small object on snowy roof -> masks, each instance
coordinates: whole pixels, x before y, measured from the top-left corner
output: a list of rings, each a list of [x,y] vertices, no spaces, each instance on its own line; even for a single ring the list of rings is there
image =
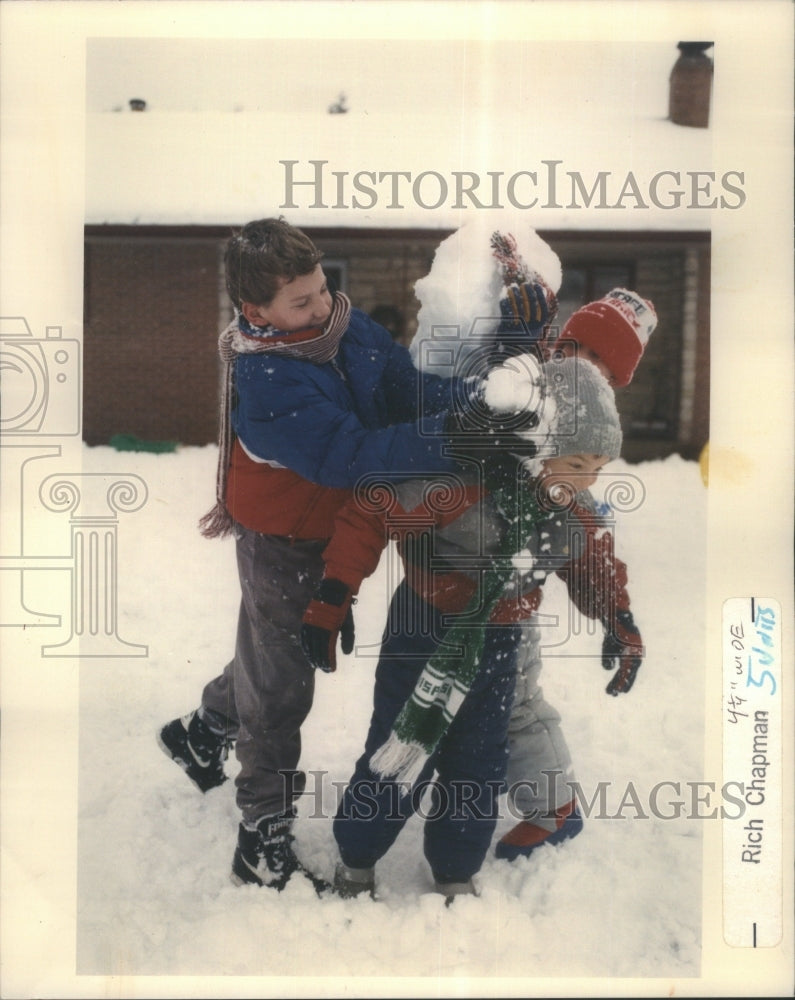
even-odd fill
[[[136,112],[140,112],[145,111],[146,107],[146,101],[138,98],[134,98],[129,100],[129,105],[131,110]]]
[[[346,114],[349,109],[347,105],[347,99],[345,93],[340,93],[336,101],[328,106],[328,114]]]

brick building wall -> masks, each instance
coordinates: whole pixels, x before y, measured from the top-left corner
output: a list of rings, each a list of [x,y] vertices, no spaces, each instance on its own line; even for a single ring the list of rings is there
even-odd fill
[[[115,433],[132,434],[147,441],[168,440],[199,446],[216,441],[218,385],[217,335],[231,317],[231,307],[222,286],[221,257],[229,227],[167,229],[125,226],[108,233],[94,226],[86,234],[86,314],[84,344],[84,439],[90,444],[106,444]],[[625,433],[624,457],[633,462],[677,453],[695,459],[708,438],[709,402],[709,236],[686,234],[606,234],[567,232],[541,234],[561,257],[564,273],[579,274],[581,282],[561,308],[560,323],[581,303],[604,293],[620,276],[656,304],[659,323],[631,385],[616,393]],[[418,303],[413,293],[414,281],[427,274],[443,232],[306,230],[324,252],[328,269],[339,274],[354,304],[369,313],[383,304],[400,310],[407,340],[415,333]]]
[[[399,310],[402,317],[405,341],[409,342],[416,331],[419,305],[413,292],[414,283],[428,273],[437,247],[447,232],[412,233],[403,235],[398,230],[387,235],[379,234],[358,236],[329,234],[307,228],[307,232],[323,250],[326,259],[346,261],[347,292],[355,305],[370,315],[377,306],[390,306]]]
[[[218,239],[87,238],[85,249],[83,439],[90,445],[107,444],[115,434],[130,434],[147,441],[172,440],[185,444],[202,445],[217,439],[218,358],[216,349],[219,311],[218,276]]]

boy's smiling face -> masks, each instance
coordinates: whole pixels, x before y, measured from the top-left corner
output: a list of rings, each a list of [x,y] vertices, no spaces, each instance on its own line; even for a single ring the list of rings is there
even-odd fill
[[[279,290],[268,305],[259,305],[243,302],[241,311],[250,324],[256,326],[266,326],[271,325],[277,329],[288,333],[311,328],[322,327],[328,319],[331,311],[332,299],[322,267],[318,264],[310,274],[299,276],[288,282],[282,281]]]
[[[556,504],[566,506],[571,503],[577,493],[587,489],[594,484],[602,467],[610,461],[609,457],[604,455],[574,454],[549,458],[543,462],[540,478],[541,486],[549,498]]]

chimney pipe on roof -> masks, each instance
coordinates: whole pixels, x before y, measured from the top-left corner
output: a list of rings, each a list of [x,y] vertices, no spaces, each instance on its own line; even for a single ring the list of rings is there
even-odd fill
[[[680,54],[672,69],[669,80],[669,118],[673,123],[685,126],[707,128],[709,123],[711,92],[713,75],[713,62],[706,54],[706,50],[713,46],[714,42],[678,42]]]

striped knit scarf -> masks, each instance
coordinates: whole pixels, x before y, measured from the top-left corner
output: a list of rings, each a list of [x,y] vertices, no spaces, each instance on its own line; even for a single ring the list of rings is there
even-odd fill
[[[200,531],[206,538],[223,537],[231,533],[233,522],[226,506],[226,487],[233,437],[231,422],[231,404],[234,394],[234,372],[236,358],[241,354],[268,353],[323,364],[336,356],[340,341],[348,326],[351,308],[350,299],[343,293],[337,292],[334,297],[330,316],[324,328],[302,330],[290,333],[280,331],[272,327],[261,328],[250,325],[241,314],[221,333],[217,344],[223,365],[219,411],[219,453],[216,480],[216,504],[199,522]]]
[[[369,759],[374,774],[399,782],[403,795],[413,786],[456,715],[480,669],[488,620],[508,581],[515,573],[512,558],[521,546],[510,522],[488,569],[483,575],[481,584],[460,616],[460,624],[455,624],[444,634],[442,645],[432,654],[398,716],[388,739]],[[516,510],[517,483],[493,490],[492,495],[503,514]],[[541,509],[536,498],[528,496],[523,503],[523,525],[528,528],[546,515]],[[463,648],[462,656],[454,651]]]

